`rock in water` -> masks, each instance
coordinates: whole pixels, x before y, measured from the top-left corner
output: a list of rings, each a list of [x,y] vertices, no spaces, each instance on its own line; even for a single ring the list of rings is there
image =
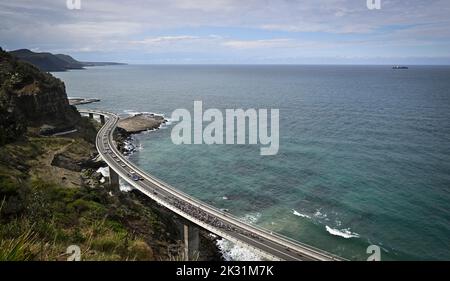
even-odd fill
[[[118,127],[124,130],[128,133],[131,134],[149,130],[157,129],[163,124],[167,122],[164,117],[152,114],[139,114],[132,116],[119,120]]]

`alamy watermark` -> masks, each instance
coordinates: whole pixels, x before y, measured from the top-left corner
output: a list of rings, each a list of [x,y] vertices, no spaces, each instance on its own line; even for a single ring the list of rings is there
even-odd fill
[[[367,3],[367,8],[370,10],[380,10],[381,8],[381,0],[367,0],[366,5]]]
[[[80,10],[81,8],[81,0],[66,0],[66,5],[67,9],[74,10]]]
[[[260,155],[277,155],[279,148],[279,109],[270,109],[270,127],[269,124],[269,109],[225,109],[225,119],[221,110],[215,108],[211,108],[203,112],[203,105],[202,101],[194,101],[194,110],[193,115],[186,109],[177,109],[172,113],[171,120],[178,123],[172,128],[171,135],[172,142],[177,145],[184,144],[250,144],[254,145],[259,144],[264,146],[260,148]],[[204,128],[204,122],[209,123]]]
[[[367,259],[367,261],[381,261],[381,249],[379,246],[375,245],[371,245],[367,248],[366,253],[370,255],[369,256]]]
[[[80,261],[81,259],[81,250],[79,246],[77,245],[70,245],[66,250],[66,254],[68,254],[69,255],[67,259],[67,261]]]

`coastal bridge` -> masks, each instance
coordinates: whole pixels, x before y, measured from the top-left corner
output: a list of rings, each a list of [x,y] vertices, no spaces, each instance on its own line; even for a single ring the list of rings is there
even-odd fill
[[[225,211],[216,208],[186,194],[141,169],[127,159],[118,150],[113,135],[119,120],[119,116],[113,113],[94,110],[80,110],[80,113],[87,114],[92,118],[96,115],[100,117],[102,126],[96,137],[96,147],[100,155],[109,167],[111,185],[119,187],[119,177],[144,194],[162,206],[182,217],[194,225],[218,236],[249,249],[264,258],[270,260],[308,261],[312,260],[325,261],[336,261],[344,259],[332,254],[302,243],[260,227],[245,222]],[[189,232],[191,227],[187,223],[184,227],[184,257],[189,258]]]

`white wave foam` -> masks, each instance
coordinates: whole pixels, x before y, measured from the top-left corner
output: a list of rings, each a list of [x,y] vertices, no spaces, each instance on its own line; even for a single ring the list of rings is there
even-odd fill
[[[132,151],[136,149],[136,148],[132,142],[126,141],[124,143],[124,149],[126,149],[128,151]]]
[[[165,115],[161,113],[150,112],[144,111],[125,110],[123,110],[124,114],[126,114],[132,116],[133,116],[141,114],[149,115],[160,116],[167,120],[167,118],[165,118]]]
[[[222,238],[222,239],[217,240],[217,245],[226,261],[259,261],[263,260],[261,256],[260,256],[248,249],[235,244],[227,240]]]
[[[262,257],[248,249],[234,243],[228,240],[222,238],[217,240],[217,245],[224,259],[228,261],[259,261],[263,260]],[[258,212],[256,213],[247,214],[241,218],[245,222],[253,224],[257,222],[261,216],[261,213]]]
[[[121,179],[119,179],[119,190],[123,192],[129,192],[133,190],[134,188],[125,181]]]
[[[325,213],[323,213],[319,210],[321,209],[317,210],[314,214],[314,218],[315,217],[319,219],[323,219],[328,221],[329,220],[327,214]]]
[[[144,131],[140,132],[140,134],[146,135],[158,130],[162,129],[162,127],[161,127],[162,125],[159,125],[161,126],[155,129],[148,129]]]
[[[103,177],[109,177],[109,168],[107,167],[101,167],[95,172],[101,173]]]
[[[145,148],[144,147],[140,142],[136,145],[137,144],[133,144],[135,145],[135,150],[137,151],[141,151]]]
[[[166,127],[172,124],[173,123],[172,119],[164,117],[166,121],[166,123],[162,125],[165,127]]]
[[[293,214],[297,216],[310,219],[311,217],[307,215],[300,213],[293,209],[292,210]]]
[[[133,110],[123,110],[124,114],[131,115],[129,116],[134,116],[140,114],[153,114],[150,112],[141,112]]]
[[[332,228],[328,226],[326,226],[326,228],[327,232],[333,235],[342,237],[346,239],[353,238],[358,238],[359,236],[359,234],[357,233],[351,232],[349,228],[340,230]]]
[[[258,213],[251,214],[247,214],[241,219],[244,221],[248,223],[254,224],[255,223],[260,219],[261,215],[262,214],[258,212]]]

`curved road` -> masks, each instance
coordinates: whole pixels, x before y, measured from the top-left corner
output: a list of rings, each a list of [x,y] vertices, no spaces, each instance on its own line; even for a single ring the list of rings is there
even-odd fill
[[[117,125],[119,118],[116,114],[102,111],[86,110],[80,110],[81,113],[90,113],[106,117],[105,123],[97,134],[96,143],[97,150],[103,159],[109,166],[114,171],[124,180],[159,204],[167,208],[202,228],[214,234],[250,249],[270,260],[318,260],[322,261],[343,260],[342,258],[286,237],[245,222],[230,214],[204,203],[180,191],[166,183],[145,172],[125,158],[117,149],[116,143],[113,139],[113,133]]]

